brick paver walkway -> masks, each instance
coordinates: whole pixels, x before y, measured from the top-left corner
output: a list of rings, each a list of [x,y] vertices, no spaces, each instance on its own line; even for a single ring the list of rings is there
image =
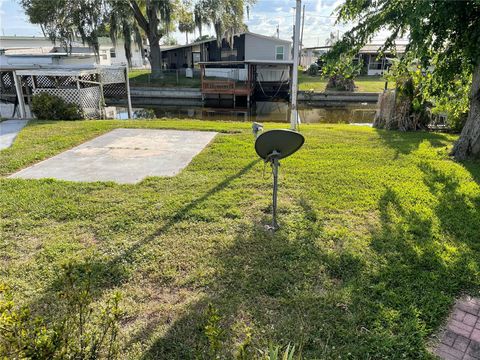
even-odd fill
[[[449,319],[445,330],[440,338],[441,342],[436,348],[435,352],[441,359],[450,360],[480,360],[480,299],[476,298],[466,297],[457,302]]]

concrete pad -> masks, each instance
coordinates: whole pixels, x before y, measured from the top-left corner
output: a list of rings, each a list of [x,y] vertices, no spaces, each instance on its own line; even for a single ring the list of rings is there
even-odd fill
[[[0,150],[8,148],[12,145],[14,140],[22,128],[27,124],[28,120],[8,120],[0,122]]]
[[[20,171],[9,177],[16,178],[35,179],[46,178],[52,178],[64,180],[89,182],[98,181],[114,181],[120,183],[135,183],[149,176],[174,176],[189,164],[193,157],[197,155],[215,136],[217,132],[164,130],[138,129],[116,129],[72,149]]]

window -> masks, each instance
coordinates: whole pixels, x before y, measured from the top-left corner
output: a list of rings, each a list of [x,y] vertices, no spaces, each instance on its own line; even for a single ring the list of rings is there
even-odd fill
[[[201,60],[201,56],[200,52],[193,52],[192,54],[193,64],[196,64],[200,62]]]
[[[284,60],[284,46],[282,45],[280,46],[276,46],[275,51],[276,49],[276,60]]]
[[[110,51],[110,57],[112,58],[116,58],[116,55],[115,48],[111,48]]]
[[[221,50],[221,59],[224,60],[235,60],[237,56],[237,49],[224,48],[222,49]]]

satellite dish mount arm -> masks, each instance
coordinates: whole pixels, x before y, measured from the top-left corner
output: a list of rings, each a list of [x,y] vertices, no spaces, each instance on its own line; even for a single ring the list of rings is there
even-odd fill
[[[272,206],[272,224],[269,228],[273,231],[276,231],[279,227],[276,219],[277,213],[277,204],[278,182],[278,169],[280,165],[279,160],[280,153],[274,150],[267,158],[265,162],[269,161],[272,167],[273,177],[273,183]]]

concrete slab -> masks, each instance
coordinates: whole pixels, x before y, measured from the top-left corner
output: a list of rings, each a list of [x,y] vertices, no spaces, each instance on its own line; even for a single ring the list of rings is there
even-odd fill
[[[149,176],[174,176],[189,164],[193,157],[199,153],[215,136],[217,132],[164,130],[138,129],[116,129],[72,149],[11,175],[10,177],[31,179],[52,178],[64,180],[89,182],[98,181],[112,181],[120,183],[135,183]]]
[[[13,143],[14,140],[22,128],[27,124],[28,120],[8,120],[0,122],[0,150],[10,147]]]

